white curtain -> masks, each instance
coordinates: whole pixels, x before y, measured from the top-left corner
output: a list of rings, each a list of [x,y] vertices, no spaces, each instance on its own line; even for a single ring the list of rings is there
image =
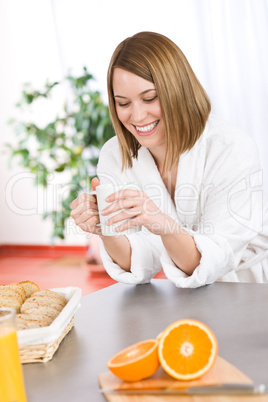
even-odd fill
[[[260,153],[263,169],[263,180],[267,193],[268,187],[268,55],[268,0],[195,0],[195,8],[198,31],[201,74],[201,80],[206,88],[212,101],[213,110],[254,137],[257,143]]]

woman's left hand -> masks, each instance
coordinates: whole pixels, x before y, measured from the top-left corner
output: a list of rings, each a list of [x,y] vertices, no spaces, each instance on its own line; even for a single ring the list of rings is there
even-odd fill
[[[120,211],[106,222],[107,225],[111,225],[129,219],[116,228],[116,231],[120,232],[138,225],[143,225],[151,232],[158,235],[164,235],[172,232],[172,224],[177,226],[177,223],[167,215],[163,213],[151,199],[142,191],[127,189],[115,192],[105,200],[112,203],[102,211],[102,215],[106,216],[114,212]]]

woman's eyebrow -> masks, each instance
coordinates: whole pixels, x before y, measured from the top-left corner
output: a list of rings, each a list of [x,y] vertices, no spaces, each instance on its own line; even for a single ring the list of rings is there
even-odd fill
[[[148,89],[141,92],[139,95],[142,95],[151,91],[156,91],[156,89],[154,88],[150,89]],[[114,97],[126,99],[128,98],[120,95],[114,95]]]
[[[115,97],[119,98],[128,99],[126,97],[118,95],[114,95],[114,99]]]
[[[140,95],[142,95],[151,91],[156,91],[156,89],[155,88],[151,88],[151,89],[146,90],[140,93]]]

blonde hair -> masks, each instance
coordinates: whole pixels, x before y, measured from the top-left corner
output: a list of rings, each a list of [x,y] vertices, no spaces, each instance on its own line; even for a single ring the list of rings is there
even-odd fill
[[[113,72],[115,68],[120,68],[139,76],[155,85],[160,103],[164,122],[167,145],[164,166],[164,173],[179,161],[180,154],[192,148],[203,132],[211,109],[209,98],[197,78],[183,53],[177,45],[168,38],[160,34],[152,32],[141,32],[124,40],[118,45],[113,54],[109,65],[107,77],[109,108],[113,124],[118,138],[122,159],[122,169],[132,168],[132,158],[137,158],[140,145],[133,135],[125,128],[118,118],[113,93]]]

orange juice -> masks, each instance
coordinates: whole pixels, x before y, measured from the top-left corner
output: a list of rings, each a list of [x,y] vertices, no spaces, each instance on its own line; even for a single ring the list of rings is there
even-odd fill
[[[24,387],[23,379],[22,368],[19,355],[19,351],[16,332],[15,328],[11,327],[0,327],[0,402],[26,402],[26,397]]]

